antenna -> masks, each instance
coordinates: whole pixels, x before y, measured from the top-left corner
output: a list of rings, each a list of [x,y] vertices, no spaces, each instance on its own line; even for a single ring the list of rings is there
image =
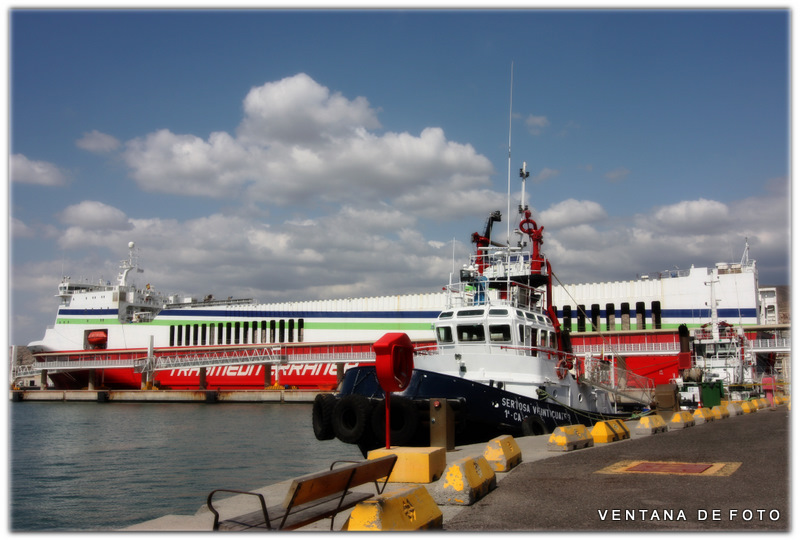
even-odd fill
[[[508,147],[508,173],[507,214],[507,246],[510,246],[511,200],[511,131],[513,107],[513,69],[514,65],[512,60],[511,67],[510,94],[509,107],[509,124]]]

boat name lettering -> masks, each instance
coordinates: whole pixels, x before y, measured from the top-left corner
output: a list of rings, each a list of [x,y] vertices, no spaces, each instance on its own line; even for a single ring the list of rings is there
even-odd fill
[[[513,398],[503,398],[501,404],[505,409],[504,413],[506,419],[512,419],[517,422],[521,422],[526,416],[537,416],[543,419],[552,419],[559,423],[571,420],[568,412],[564,411],[558,411],[547,407],[543,407],[538,404],[527,403]]]

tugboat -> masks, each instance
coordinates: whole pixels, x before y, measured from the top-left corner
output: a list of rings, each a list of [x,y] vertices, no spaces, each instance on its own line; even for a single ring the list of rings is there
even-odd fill
[[[429,445],[430,400],[447,400],[455,413],[455,445],[483,441],[500,434],[530,435],[551,433],[557,426],[579,423],[591,425],[603,419],[628,417],[631,399],[620,399],[621,385],[628,388],[642,384],[635,375],[623,373],[608,362],[585,360],[572,354],[568,331],[562,331],[552,301],[553,271],[542,250],[544,228],[537,225],[524,201],[526,170],[525,163],[519,173],[523,182],[517,245],[499,244],[491,240],[492,224],[502,220],[500,211],[490,214],[484,233],[471,235],[477,251],[460,273],[458,282],[447,285],[447,306],[432,324],[437,344],[413,350],[413,371],[401,390],[390,395],[390,439],[395,445],[422,446]],[[375,366],[362,366],[347,370],[336,394],[319,395],[315,401],[312,418],[315,435],[320,440],[337,438],[346,443],[357,444],[363,452],[380,445],[385,432],[385,395]],[[651,404],[648,398],[638,400],[640,407]]]

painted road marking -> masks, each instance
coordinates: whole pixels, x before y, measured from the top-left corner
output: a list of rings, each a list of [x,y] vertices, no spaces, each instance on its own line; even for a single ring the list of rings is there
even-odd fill
[[[698,463],[636,460],[621,461],[597,471],[600,474],[656,474],[679,475],[708,476],[730,476],[741,466],[741,462],[720,462],[708,463],[704,462]]]

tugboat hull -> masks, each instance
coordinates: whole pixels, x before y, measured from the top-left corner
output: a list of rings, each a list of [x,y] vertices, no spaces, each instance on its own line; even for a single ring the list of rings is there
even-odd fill
[[[503,434],[518,436],[548,434],[561,425],[582,424],[591,425],[610,416],[573,409],[542,399],[531,398],[466,379],[415,368],[408,385],[403,391],[391,394],[391,444],[401,446],[429,446],[429,404],[431,399],[447,400],[452,406],[455,414],[455,445],[461,445],[482,442]],[[385,397],[373,366],[362,366],[350,369],[346,372],[338,395],[315,403],[313,420],[317,437],[321,439],[337,437],[344,442],[358,445],[363,452],[383,445],[385,436]]]

